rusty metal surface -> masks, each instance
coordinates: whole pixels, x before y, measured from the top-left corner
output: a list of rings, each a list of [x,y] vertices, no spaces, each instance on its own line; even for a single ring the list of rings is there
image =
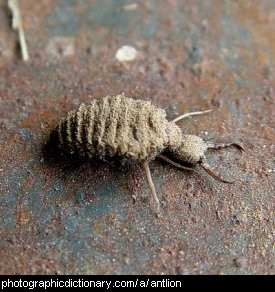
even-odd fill
[[[274,134],[271,117],[274,98],[274,37],[275,1],[178,0],[160,1],[93,0],[89,1],[38,1],[20,1],[31,62],[24,65],[16,50],[16,34],[10,30],[8,13],[2,0],[0,10],[0,273],[25,274],[146,274],[274,274],[273,234],[274,228],[272,204],[274,173]],[[223,177],[237,181],[232,185],[220,185],[205,174],[201,177],[181,171],[158,161],[150,163],[152,174],[162,206],[162,217],[155,218],[152,211],[149,188],[142,167],[118,168],[112,165],[96,162],[78,164],[53,157],[44,149],[50,133],[60,117],[80,103],[109,94],[117,94],[122,92],[131,97],[151,99],[154,104],[166,108],[171,118],[182,112],[213,108],[213,113],[180,122],[183,131],[218,141],[234,141],[242,143],[247,151],[241,155],[238,150],[230,149],[209,153],[209,161]],[[115,57],[117,49],[124,45],[134,46],[139,52],[138,58],[126,64],[119,63]]]

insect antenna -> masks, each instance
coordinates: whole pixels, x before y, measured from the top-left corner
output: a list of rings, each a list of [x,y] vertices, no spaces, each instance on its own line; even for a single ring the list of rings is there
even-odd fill
[[[177,122],[181,120],[190,116],[199,115],[201,115],[212,111],[212,109],[209,110],[194,112],[185,113],[185,114],[179,116],[171,121],[172,122],[176,123]]]
[[[206,161],[205,158],[204,161],[203,159],[201,163],[200,161],[200,166],[213,178],[218,181],[222,183],[227,183],[232,184],[235,182],[228,181],[221,178],[217,175],[214,172],[211,167]]]

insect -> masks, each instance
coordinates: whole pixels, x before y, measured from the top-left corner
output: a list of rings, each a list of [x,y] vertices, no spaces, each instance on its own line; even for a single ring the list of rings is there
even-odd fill
[[[101,159],[112,157],[118,157],[124,159],[132,160],[143,164],[151,191],[159,212],[160,204],[151,175],[149,166],[149,162],[157,157],[178,168],[198,172],[193,168],[197,165],[201,166],[207,173],[220,182],[227,183],[231,183],[216,175],[206,161],[205,152],[210,148],[215,148],[217,149],[230,146],[235,146],[243,151],[241,146],[235,143],[227,144],[218,144],[205,142],[198,136],[184,134],[183,132],[175,123],[190,116],[205,114],[211,110],[187,113],[180,116],[171,121],[167,120],[165,111],[153,105],[148,101],[132,99],[122,95],[109,96],[99,99],[92,100],[88,105],[82,104],[76,109],[68,113],[68,115],[60,120],[55,130],[57,137],[58,147],[69,154],[76,154],[80,156],[89,158],[98,157]],[[184,166],[163,155],[164,151],[168,152],[172,157],[187,164],[191,167]]]

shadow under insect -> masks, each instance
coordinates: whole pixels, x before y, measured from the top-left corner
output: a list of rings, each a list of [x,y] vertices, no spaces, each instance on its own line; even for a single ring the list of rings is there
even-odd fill
[[[61,149],[58,145],[58,134],[55,128],[51,133],[47,142],[42,150],[44,161],[49,167],[56,168],[64,172],[73,172],[86,165],[93,171],[98,171],[98,168],[102,168],[108,166],[113,173],[120,174],[121,172],[125,173],[133,170],[136,164],[136,161],[131,160],[116,156],[114,157],[108,157],[100,158],[96,156],[91,158],[85,155],[81,155],[77,152],[72,153],[70,154],[67,150]]]

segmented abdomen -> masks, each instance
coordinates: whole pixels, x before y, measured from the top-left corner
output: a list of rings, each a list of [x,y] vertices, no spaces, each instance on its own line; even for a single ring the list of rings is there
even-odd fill
[[[123,95],[109,96],[100,99],[94,100],[88,105],[81,104],[78,109],[68,113],[67,117],[60,120],[57,130],[58,135],[59,147],[72,154],[77,154],[91,157],[98,156],[102,158],[107,157],[119,156],[142,160],[152,159],[163,150],[167,143],[168,139],[166,131],[168,122],[166,119],[165,111],[154,106],[150,102],[128,98]]]

